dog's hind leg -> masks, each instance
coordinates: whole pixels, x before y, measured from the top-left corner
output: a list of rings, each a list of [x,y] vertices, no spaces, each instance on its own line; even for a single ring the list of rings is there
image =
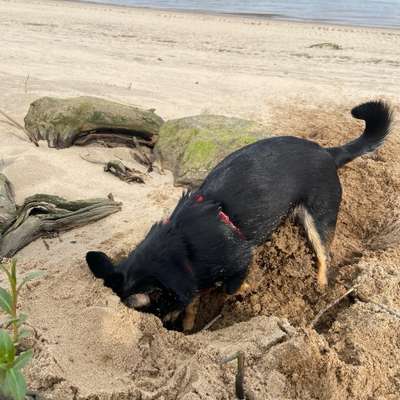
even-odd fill
[[[183,332],[189,332],[193,330],[195,323],[200,303],[200,297],[198,294],[192,301],[185,309],[185,315],[183,321]]]
[[[318,273],[317,279],[320,287],[324,287],[328,284],[327,277],[327,269],[329,258],[329,251],[334,236],[338,211],[340,202],[340,196],[335,202],[333,198],[330,199],[330,207],[325,203],[322,208],[315,209],[314,207],[308,207],[304,205],[299,206],[295,209],[295,213],[299,218],[305,230],[311,245],[315,253],[317,259]]]

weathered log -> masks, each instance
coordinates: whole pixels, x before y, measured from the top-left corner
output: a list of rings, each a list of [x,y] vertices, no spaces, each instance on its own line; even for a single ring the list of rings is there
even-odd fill
[[[15,203],[14,193],[13,188],[11,182],[7,179],[5,175],[0,174],[0,233],[6,229],[14,219],[16,215],[17,211]]]
[[[79,146],[83,146],[94,143],[99,143],[111,148],[116,147],[124,146],[132,148],[138,147],[133,140],[131,135],[125,134],[121,134],[114,131],[109,130],[109,132],[101,132],[97,131],[89,132],[85,132],[79,133],[75,140],[73,144]],[[144,139],[140,139],[136,142],[140,145],[144,146],[153,147],[158,137],[156,134],[155,136],[150,137],[146,140]]]
[[[163,121],[153,110],[142,110],[136,107],[121,104],[96,97],[83,96],[66,99],[47,97],[40,98],[32,103],[25,118],[25,128],[36,141],[47,140],[49,147],[65,148],[75,144],[85,144],[100,140],[111,146],[123,144],[134,147],[133,137],[139,137],[143,143],[150,146],[154,144]]]
[[[96,221],[120,210],[122,204],[109,198],[105,199],[92,199],[88,200],[68,201],[58,196],[38,194],[27,198],[21,207],[16,207],[14,201],[14,197],[8,197],[6,201],[2,201],[3,197],[0,198],[0,204],[5,204],[8,208],[0,209],[0,216],[4,222],[0,226],[0,257],[11,257],[28,244],[43,235],[65,231]],[[0,173],[0,193],[10,194],[9,189],[11,183]],[[14,207],[15,212],[13,212],[12,204]]]

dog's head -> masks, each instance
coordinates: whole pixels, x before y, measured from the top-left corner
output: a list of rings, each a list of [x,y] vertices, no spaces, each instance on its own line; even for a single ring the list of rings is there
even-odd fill
[[[187,260],[186,247],[179,233],[170,223],[159,223],[154,225],[146,237],[130,255],[127,259],[115,266],[107,255],[101,252],[88,252],[86,258],[89,268],[96,277],[104,280],[104,284],[115,292],[127,306],[132,307],[141,311],[153,313],[161,318],[173,311],[181,310],[190,303],[195,291],[195,281],[190,265]]]

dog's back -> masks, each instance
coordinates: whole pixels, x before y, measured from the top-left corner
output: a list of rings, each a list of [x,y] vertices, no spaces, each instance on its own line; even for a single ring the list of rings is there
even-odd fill
[[[324,148],[313,142],[290,136],[265,139],[240,149],[223,160],[206,178],[198,192],[206,197],[220,202],[223,208],[252,244],[256,245],[264,242],[290,212],[295,212],[305,227],[309,239],[316,253],[319,266],[319,283],[323,286],[327,282],[325,274],[327,255],[335,230],[342,192],[337,169],[357,157],[374,150],[381,145],[389,132],[392,119],[391,110],[383,101],[366,103],[354,108],[351,113],[356,118],[365,120],[366,126],[363,135],[346,145],[332,148]]]
[[[240,228],[247,239],[256,244],[264,242],[267,237],[294,208],[300,204],[306,203],[326,190],[337,199],[341,194],[336,165],[333,159],[326,150],[314,143],[306,140],[294,137],[277,137],[259,141],[232,154],[220,163],[210,174],[199,189],[200,193],[221,203],[224,210]]]

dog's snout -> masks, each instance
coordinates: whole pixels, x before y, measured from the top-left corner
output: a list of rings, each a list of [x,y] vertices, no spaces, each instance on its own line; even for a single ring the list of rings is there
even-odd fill
[[[131,308],[140,309],[149,305],[150,305],[150,298],[148,294],[144,293],[138,293],[127,297],[124,301],[124,302],[127,306]]]

